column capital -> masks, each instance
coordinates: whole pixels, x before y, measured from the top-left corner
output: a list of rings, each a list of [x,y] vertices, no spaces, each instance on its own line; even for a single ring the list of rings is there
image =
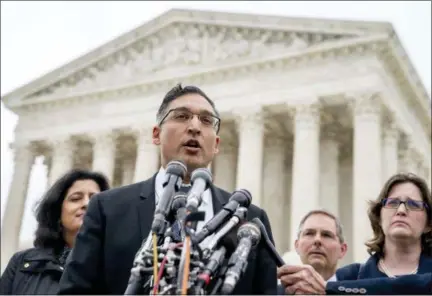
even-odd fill
[[[251,124],[255,126],[256,125],[263,125],[264,123],[264,114],[262,109],[260,105],[259,107],[251,108],[239,108],[242,110],[233,112],[234,118],[237,128],[243,128],[244,126],[248,126]]]
[[[294,119],[295,125],[304,128],[308,128],[313,127],[320,124],[320,118],[321,106],[317,103],[314,103],[310,104],[303,104],[295,105],[293,109],[291,109],[292,111],[292,115]]]
[[[372,115],[376,115],[381,113],[382,102],[380,96],[378,92],[370,91],[366,91],[364,92],[358,92],[349,94],[347,100],[349,105],[353,110],[355,115],[365,116]]]
[[[36,148],[34,144],[32,142],[28,141],[16,141],[14,142],[9,144],[9,148],[12,149],[13,153],[14,161],[17,162],[22,161],[26,161],[29,155],[32,158],[36,156]]]
[[[395,122],[389,119],[384,119],[383,125],[384,123],[383,130],[383,139],[385,143],[390,142],[388,143],[398,142],[401,134],[399,128]]]

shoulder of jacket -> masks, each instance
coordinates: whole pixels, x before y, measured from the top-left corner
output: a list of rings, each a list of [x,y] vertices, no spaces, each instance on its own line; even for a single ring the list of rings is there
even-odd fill
[[[135,195],[139,195],[143,186],[144,181],[132,184],[114,188],[101,192],[94,196],[95,199],[97,199],[102,202],[108,202],[111,200],[115,199],[120,196],[122,197],[122,201],[124,201],[124,199],[131,198],[135,197]]]
[[[347,265],[338,269],[336,272],[336,276],[338,281],[345,280],[357,279],[360,268],[362,264],[358,263],[353,263],[348,265]]]
[[[39,253],[39,251],[37,248],[33,247],[34,248],[30,248],[19,251],[14,254],[11,259],[17,262],[21,262],[25,260],[27,258]]]

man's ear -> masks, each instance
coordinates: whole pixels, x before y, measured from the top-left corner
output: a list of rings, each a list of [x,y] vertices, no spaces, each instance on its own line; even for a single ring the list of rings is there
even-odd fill
[[[341,254],[339,258],[340,259],[342,259],[344,257],[348,250],[347,243],[346,244],[345,242],[341,244]]]
[[[153,144],[158,145],[160,145],[160,138],[161,128],[158,126],[154,126],[152,132],[152,140]]]
[[[298,239],[296,239],[294,244],[296,252],[298,253],[296,254],[299,254],[298,247]]]
[[[214,150],[214,154],[218,154],[219,153],[220,137],[218,136],[216,136],[216,138]]]

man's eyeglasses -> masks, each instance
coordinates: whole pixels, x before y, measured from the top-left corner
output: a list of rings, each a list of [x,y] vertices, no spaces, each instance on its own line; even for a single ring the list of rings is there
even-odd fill
[[[170,120],[181,123],[188,122],[196,115],[200,121],[204,126],[211,127],[215,129],[217,134],[220,127],[220,119],[214,115],[209,113],[204,113],[198,114],[194,113],[187,109],[181,108],[173,109],[169,110],[165,116],[160,120],[159,125],[162,125],[163,121]]]
[[[404,204],[407,209],[410,210],[417,211],[421,211],[426,208],[428,207],[427,204],[422,201],[413,200],[409,198],[405,201],[403,201],[399,198],[386,198],[382,200],[382,203],[383,207],[391,209],[398,209],[400,205],[400,204]]]

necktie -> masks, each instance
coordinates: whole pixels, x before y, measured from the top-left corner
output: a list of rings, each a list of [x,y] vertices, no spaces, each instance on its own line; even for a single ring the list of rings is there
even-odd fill
[[[183,241],[182,240],[181,232],[182,230],[182,226],[178,220],[176,220],[172,225],[172,229],[173,237],[174,241],[179,242]],[[190,186],[186,186],[182,185],[179,190],[179,192],[181,192],[187,194],[190,188]]]

